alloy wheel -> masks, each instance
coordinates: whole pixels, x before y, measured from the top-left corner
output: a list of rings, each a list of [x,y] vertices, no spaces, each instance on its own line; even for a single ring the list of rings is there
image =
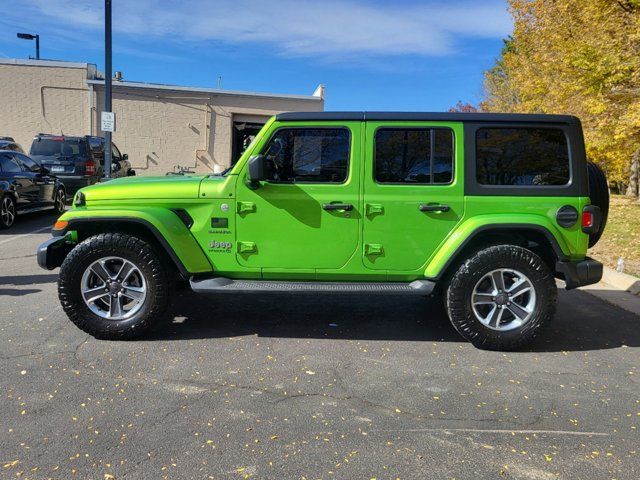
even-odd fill
[[[4,226],[9,227],[14,223],[15,219],[15,205],[10,197],[4,197],[1,204],[0,209],[0,216],[2,220]]]
[[[81,294],[86,305],[92,312],[101,317],[110,320],[123,320],[131,317],[137,313],[143,305],[147,294],[147,283],[141,269],[132,262],[123,258],[115,256],[101,258],[90,264],[83,274],[81,281]]]
[[[524,274],[516,270],[503,268],[494,270],[484,275],[476,284],[473,291],[471,300],[473,311],[477,319],[488,328],[499,331],[507,331],[520,327],[529,321],[535,310],[536,304],[536,292],[531,280]]]

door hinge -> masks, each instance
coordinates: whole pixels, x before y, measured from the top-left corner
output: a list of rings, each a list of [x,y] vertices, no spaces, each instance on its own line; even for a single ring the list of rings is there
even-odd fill
[[[257,252],[257,247],[255,243],[253,242],[240,241],[238,242],[237,243],[237,249],[238,253],[242,254],[249,253],[253,253]]]
[[[381,255],[385,252],[384,251],[382,244],[365,244],[365,255]]]
[[[252,202],[238,202],[237,205],[237,213],[241,214],[246,213],[251,213],[256,211],[256,204]]]
[[[379,204],[366,204],[366,214],[367,216],[371,215],[382,214],[384,213],[384,209],[383,205]]]

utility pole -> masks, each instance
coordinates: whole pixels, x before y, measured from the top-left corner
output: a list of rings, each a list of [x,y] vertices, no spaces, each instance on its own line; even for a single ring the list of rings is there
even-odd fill
[[[112,0],[105,0],[105,107],[104,112],[112,112],[112,15]],[[105,144],[104,175],[106,179],[111,179],[112,163],[112,130],[104,131]]]

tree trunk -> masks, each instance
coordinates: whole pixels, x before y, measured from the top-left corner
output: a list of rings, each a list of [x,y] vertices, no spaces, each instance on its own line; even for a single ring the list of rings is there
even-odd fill
[[[631,163],[629,180],[629,184],[626,191],[626,195],[632,197],[639,197],[640,195],[640,146],[635,152]]]

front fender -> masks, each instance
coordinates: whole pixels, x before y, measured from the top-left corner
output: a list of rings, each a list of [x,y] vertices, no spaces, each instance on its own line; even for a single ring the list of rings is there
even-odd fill
[[[119,207],[117,209],[96,207],[91,209],[77,208],[64,213],[57,222],[69,222],[63,229],[51,231],[54,236],[64,235],[68,232],[77,231],[82,225],[99,224],[109,223],[110,231],[117,231],[118,223],[136,224],[145,228],[152,233],[176,264],[180,271],[185,275],[189,274],[211,272],[212,266],[199,245],[185,224],[174,212],[167,208],[150,206],[133,208]]]
[[[568,244],[558,229],[547,217],[540,215],[481,215],[472,217],[460,223],[457,227],[440,246],[428,263],[425,272],[425,278],[437,278],[444,270],[448,264],[465,245],[470,240],[479,233],[492,229],[503,231],[533,229],[542,232],[550,242],[559,258],[569,258],[571,254]]]

